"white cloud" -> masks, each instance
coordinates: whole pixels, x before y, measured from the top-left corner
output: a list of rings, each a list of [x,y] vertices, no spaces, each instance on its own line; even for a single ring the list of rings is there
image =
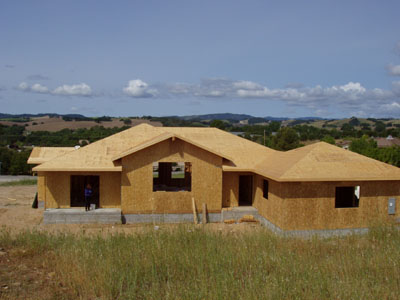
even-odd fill
[[[25,91],[30,89],[29,88],[29,87],[27,83],[26,82],[22,82],[18,85],[18,89]]]
[[[333,87],[336,88],[338,88],[346,92],[357,93],[363,93],[367,90],[359,83],[349,82],[348,84],[337,87]]]
[[[46,87],[39,84],[35,84],[33,85],[32,85],[31,89],[33,92],[42,93],[48,93],[49,89]]]
[[[84,83],[80,83],[82,84],[68,85],[63,85],[58,87],[52,91],[53,94],[60,95],[64,95],[83,96],[90,96],[92,93],[91,87]]]
[[[235,81],[237,82],[233,82],[234,89],[235,88],[239,90],[258,90],[262,89],[262,86],[256,83],[249,81]]]
[[[395,76],[400,76],[400,65],[389,65],[387,68],[388,71],[390,75]]]
[[[380,116],[378,115],[399,117],[399,112],[393,103],[400,103],[399,99],[400,95],[400,81],[393,82],[392,89],[388,90],[378,88],[368,89],[359,82],[349,82],[342,85],[337,85],[325,87],[318,85],[311,87],[306,87],[302,85],[290,85],[283,88],[270,88],[259,83],[245,80],[236,81],[227,79],[217,79],[204,79],[198,84],[168,84],[164,90],[160,85],[160,90],[168,96],[168,93],[174,96],[203,98],[234,99],[258,99],[268,101],[279,101],[284,103],[289,107],[302,107],[311,110],[315,114],[323,116],[324,112],[334,111],[336,113],[344,113],[352,115]]]
[[[127,87],[123,88],[123,92],[127,95],[136,98],[147,98],[156,96],[158,92],[156,89],[153,89],[149,88],[148,84],[145,82],[139,79],[134,79],[136,80],[130,80]]]
[[[79,96],[91,96],[92,92],[90,86],[84,83],[73,85],[64,85],[60,86],[53,90],[51,90],[47,87],[40,84],[36,83],[30,86],[26,82],[22,82],[18,85],[17,89],[27,92],[39,93],[44,94],[64,95]]]

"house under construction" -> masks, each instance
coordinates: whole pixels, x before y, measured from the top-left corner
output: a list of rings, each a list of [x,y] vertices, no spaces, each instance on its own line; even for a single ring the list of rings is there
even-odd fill
[[[113,222],[139,223],[144,222],[174,222],[193,221],[193,199],[199,211],[206,204],[208,221],[216,222],[251,214],[263,224],[277,232],[302,233],[318,232],[329,233],[363,230],[376,220],[388,220],[400,218],[400,211],[395,202],[400,197],[400,169],[323,142],[284,152],[273,150],[216,128],[183,128],[157,127],[141,124],[78,149],[42,147],[34,148],[27,163],[38,164],[32,170],[38,174],[38,199],[45,202],[44,223]],[[87,213],[78,208],[84,205],[84,187],[88,182],[93,188],[93,201],[98,209]]]

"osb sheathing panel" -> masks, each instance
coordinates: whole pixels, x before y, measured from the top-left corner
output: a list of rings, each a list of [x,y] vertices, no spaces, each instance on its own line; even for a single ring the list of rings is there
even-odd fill
[[[120,173],[110,172],[95,173],[77,172],[44,172],[46,185],[45,190],[45,208],[70,208],[70,175],[86,175],[99,176],[100,190],[100,207],[107,208],[119,208],[121,201],[121,177]]]
[[[396,181],[373,181],[371,182],[344,182],[282,183],[282,195],[283,201],[282,208],[282,219],[280,225],[281,229],[292,230],[322,229],[357,228],[367,227],[377,220],[387,220],[394,217],[388,215],[387,209],[389,197],[395,197],[399,202],[400,198],[400,182]],[[336,186],[356,186],[360,186],[360,196],[359,207],[355,208],[335,208],[335,190]],[[400,216],[398,207],[395,215]]]
[[[282,219],[282,209],[283,201],[281,196],[281,192],[282,184],[278,182],[255,175],[253,184],[254,188],[253,206],[257,208],[260,215],[264,217],[271,222],[277,226],[281,227]],[[268,199],[264,198],[263,193],[263,179],[268,180],[269,184],[269,188]]]
[[[45,172],[46,179],[45,200],[45,208],[66,208],[70,207],[70,181],[68,173],[58,172]]]
[[[176,139],[173,141],[169,139],[122,158],[123,173],[122,171],[121,204],[122,210],[124,214],[135,213],[192,213],[192,197],[194,197],[197,208],[200,209],[203,203],[207,203],[207,208],[209,212],[220,211],[222,207],[222,158],[183,141]],[[192,162],[192,187],[191,191],[170,192],[158,191],[153,193],[153,162]]]
[[[111,172],[99,173],[100,179],[100,207],[105,208],[120,208],[121,204],[121,173]]]
[[[239,191],[239,175],[238,173],[230,172],[223,172],[223,193],[222,206],[225,207],[237,207],[238,205]]]
[[[45,199],[45,188],[46,190],[45,181],[45,176],[40,171],[37,176],[37,185],[38,201],[44,201]]]

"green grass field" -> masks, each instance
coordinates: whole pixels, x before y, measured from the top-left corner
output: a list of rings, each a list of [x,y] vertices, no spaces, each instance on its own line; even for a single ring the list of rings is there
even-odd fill
[[[12,234],[4,228],[0,233],[0,246],[10,253],[20,253],[25,258],[29,257],[41,266],[48,266],[55,274],[51,282],[59,292],[52,296],[58,299],[398,299],[400,287],[400,231],[394,227],[375,227],[366,235],[324,239],[315,238],[307,240],[275,236],[266,229],[239,233],[212,231],[190,225],[183,225],[175,229],[162,228],[156,231],[148,226],[144,233],[128,235],[120,234],[104,236],[95,236],[30,232]]]
[[[37,179],[22,179],[24,180],[14,181],[4,182],[0,183],[0,186],[12,186],[29,185],[36,185],[37,183]]]

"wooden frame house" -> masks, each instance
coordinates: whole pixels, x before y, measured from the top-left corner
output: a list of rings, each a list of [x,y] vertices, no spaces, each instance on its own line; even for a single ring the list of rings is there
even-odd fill
[[[192,221],[192,198],[199,209],[206,203],[209,221],[218,221],[237,216],[248,208],[261,222],[277,232],[290,232],[294,233],[363,230],[376,220],[387,220],[400,218],[400,211],[396,202],[400,195],[400,169],[395,167],[322,142],[285,152],[276,151],[215,128],[184,128],[154,127],[142,124],[80,148],[34,148],[27,163],[37,164],[32,170],[38,174],[38,198],[45,203],[45,222],[51,223],[50,214],[55,211],[66,211],[72,207],[82,207],[83,188],[86,183],[91,183],[95,190],[95,201],[98,209],[113,209],[118,212],[124,222],[130,223],[145,222],[169,222]],[[91,222],[88,213],[83,215],[80,220]],[[69,222],[67,217],[59,222]]]

